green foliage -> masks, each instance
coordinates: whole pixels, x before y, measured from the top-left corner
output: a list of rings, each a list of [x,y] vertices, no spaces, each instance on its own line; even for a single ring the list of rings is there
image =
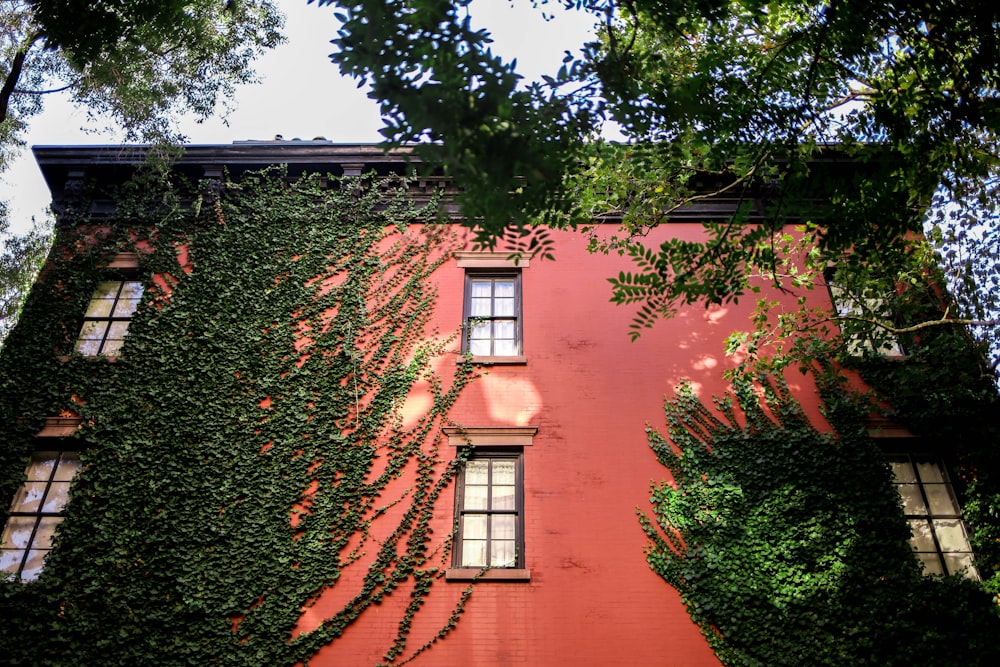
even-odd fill
[[[242,0],[234,3],[215,0],[96,2],[37,0],[15,0],[5,3],[0,54],[2,85],[0,89],[0,143],[5,151],[15,144],[29,117],[40,111],[45,94],[64,89],[93,117],[103,116],[121,125],[129,138],[156,141],[178,138],[174,122],[180,113],[190,113],[205,119],[234,94],[237,85],[255,80],[252,64],[255,57],[280,43],[283,18],[269,0]]]
[[[1000,402],[990,370],[984,367],[981,347],[964,330],[931,328],[920,332],[920,339],[909,346],[906,361],[900,362],[873,357],[855,360],[852,364],[873,389],[886,416],[909,427],[915,434],[951,453],[956,459],[951,475],[964,485],[963,514],[970,529],[970,540],[977,554],[977,566],[989,591],[1000,592],[1000,476],[997,472],[1000,468]]]
[[[0,345],[17,320],[21,306],[42,263],[50,245],[51,235],[37,226],[25,235],[10,235],[6,207],[0,201],[0,281]]]
[[[755,386],[745,378],[735,381],[735,395],[716,401],[715,410],[706,407],[687,384],[665,405],[669,439],[650,429],[650,444],[674,481],[652,487],[653,517],[639,515],[651,542],[647,554],[649,565],[680,593],[691,614],[725,665],[911,665],[915,664],[988,665],[1000,658],[994,639],[1000,624],[994,600],[975,583],[958,577],[935,579],[923,577],[906,541],[909,535],[884,458],[859,426],[861,414],[840,394],[828,394],[827,417],[839,428],[835,434],[817,432],[784,385],[766,380]]]
[[[277,170],[226,183],[220,201],[205,200],[153,169],[117,195],[119,218],[97,245],[87,245],[98,228],[84,222],[60,232],[53,255],[0,359],[0,423],[3,429],[0,488],[4,507],[20,482],[32,439],[46,418],[68,408],[83,415],[86,426],[78,433],[84,468],[75,481],[55,548],[37,582],[0,582],[0,651],[7,664],[197,665],[288,665],[304,662],[336,638],[365,610],[412,584],[412,597],[384,659],[389,663],[405,655],[410,624],[449,559],[447,547],[431,549],[430,519],[456,468],[437,451],[441,421],[473,372],[460,363],[451,378],[437,376],[430,365],[450,342],[425,331],[436,299],[429,277],[448,255],[454,240],[442,229],[417,224],[435,216],[434,210],[415,211],[405,197],[406,184],[374,179],[308,176],[291,184]],[[118,361],[70,355],[82,312],[109,254],[151,242],[156,252],[143,255],[146,292]],[[303,609],[331,587],[344,595],[345,604],[308,633],[295,631]],[[431,405],[415,423],[404,424],[399,409],[417,382],[429,388]],[[365,574],[354,590],[340,592],[348,566]],[[468,592],[450,619],[442,619],[441,637],[454,626]],[[181,248],[191,253],[189,271],[177,263]],[[160,275],[172,288],[168,294],[150,281]]]
[[[336,5],[342,26],[333,42],[337,50],[331,57],[345,73],[372,85],[371,96],[381,101],[385,137],[394,144],[422,142],[415,150],[424,159],[441,166],[463,186],[457,197],[467,218],[479,227],[478,239],[491,247],[509,226],[527,234],[527,226],[552,201],[566,195],[563,179],[580,155],[579,135],[588,132],[592,111],[588,102],[551,94],[539,83],[521,91],[514,68],[490,52],[488,32],[471,27],[466,0],[451,3],[432,0],[367,0],[360,2],[317,1],[318,6]]]
[[[867,257],[921,228],[932,196],[938,197],[937,210],[959,231],[997,228],[996,139],[1000,36],[998,10],[975,0],[940,3],[850,1],[833,3],[677,0],[566,0],[548,3],[595,14],[595,39],[567,57],[559,71],[534,82],[518,81],[515,67],[492,54],[488,32],[472,28],[476,8],[466,1],[318,0],[343,10],[334,58],[343,72],[369,84],[387,119],[386,135],[394,142],[434,140],[423,156],[444,166],[464,190],[462,205],[486,244],[510,225],[522,232],[526,223],[585,228],[595,218],[622,222],[614,243],[595,247],[623,251],[638,260],[636,270],[612,283],[616,300],[639,306],[634,333],[685,304],[735,301],[745,293],[747,272],[774,271],[777,260],[768,239],[792,215],[816,226],[819,246],[832,260],[848,249]],[[705,240],[661,248],[643,246],[644,232],[713,193],[737,205],[709,216]],[[954,262],[953,286],[965,287],[969,297],[958,301],[965,317],[975,317],[975,302],[993,304],[986,317],[996,335],[996,287],[989,279],[969,283],[961,277],[997,273],[988,259],[979,263]],[[610,121],[629,142],[616,146],[597,138]],[[851,176],[829,180],[824,164],[840,163]],[[757,219],[747,221],[745,204],[760,203]],[[970,252],[972,260],[996,254]]]

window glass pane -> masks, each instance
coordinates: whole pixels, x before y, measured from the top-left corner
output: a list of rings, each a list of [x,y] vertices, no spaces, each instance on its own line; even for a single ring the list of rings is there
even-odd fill
[[[494,339],[506,339],[512,341],[515,337],[516,326],[514,321],[508,321],[495,321],[493,324]]]
[[[100,340],[88,340],[82,339],[77,341],[75,348],[75,350],[85,356],[94,356],[98,355],[100,347]]]
[[[496,298],[494,301],[494,310],[493,315],[497,317],[515,317],[515,301],[511,298]]]
[[[926,484],[933,483],[944,483],[943,471],[940,465],[934,462],[917,462],[916,465],[922,483]]]
[[[494,296],[498,299],[508,299],[513,300],[515,293],[515,278],[504,278],[494,280]]]
[[[68,501],[70,482],[53,482],[49,487],[48,491],[42,511],[47,512],[60,512]]]
[[[12,575],[16,573],[24,556],[24,549],[3,549],[0,553],[0,572],[6,573]]]
[[[109,329],[107,339],[112,340],[120,340],[124,339],[128,332],[129,322],[111,322]]]
[[[471,300],[470,317],[490,317],[492,314],[492,301],[488,298],[472,298]]]
[[[967,577],[976,580],[980,580],[979,574],[973,564],[973,559],[971,553],[946,553],[943,555],[949,574],[962,573]]]
[[[79,337],[82,340],[99,340],[103,338],[108,326],[108,322],[104,321],[88,321],[83,324]]]
[[[493,356],[515,356],[517,353],[516,342],[512,340],[498,340],[494,342]]]
[[[946,484],[931,484],[923,486],[930,506],[930,513],[934,515],[958,515],[958,510],[957,505],[951,495]]]
[[[117,297],[119,290],[122,285],[122,281],[109,280],[111,281],[101,281],[98,285],[93,295],[92,299],[106,299],[113,300]]]
[[[131,317],[134,313],[139,303],[139,299],[127,299],[121,298],[116,304],[113,315],[116,317]]]
[[[495,485],[492,490],[492,499],[493,503],[491,509],[496,510],[515,510],[515,486]]]
[[[462,529],[463,538],[470,539],[485,539],[487,536],[487,515],[483,514],[467,514],[462,517],[463,524]]]
[[[490,340],[470,340],[469,353],[475,356],[491,356]]]
[[[2,544],[3,548],[17,548],[22,549],[27,547],[35,526],[36,517],[11,516],[9,517],[3,533],[3,539]]]
[[[466,462],[465,467],[465,480],[466,484],[486,485],[489,480],[489,470],[490,460],[471,460]]]
[[[914,470],[908,461],[892,461],[891,464],[893,474],[895,482],[900,483],[914,483],[917,481]]]
[[[911,545],[915,551],[922,552],[934,552],[936,549],[929,522],[925,520],[909,520],[912,536],[911,541]]]
[[[967,540],[961,521],[957,519],[933,519],[934,528],[941,550],[945,552],[968,551],[972,550]]]
[[[52,541],[57,525],[61,522],[63,517],[48,517],[41,517],[30,547],[38,549],[50,549],[52,545]]]
[[[38,512],[41,506],[41,501],[47,485],[47,482],[27,482],[20,487],[16,493],[11,507],[11,511],[16,512]]]
[[[86,312],[86,317],[109,317],[111,314],[114,301],[110,299],[92,299]]]
[[[32,456],[26,473],[28,481],[47,481],[52,477],[52,473],[59,456],[59,452],[35,452]]]
[[[484,298],[488,300],[492,297],[492,281],[489,279],[473,279],[470,286],[471,290],[470,296],[474,299],[479,298]]]
[[[487,509],[487,494],[488,486],[470,485],[467,483],[465,487],[464,504],[464,508],[468,510],[482,510]]]
[[[934,574],[941,575],[945,574],[942,568],[941,561],[937,553],[922,553],[917,555],[923,566],[924,572],[926,574]]]
[[[493,567],[513,567],[515,564],[515,543],[512,541],[503,541],[493,540],[491,543],[491,550],[490,565]]]
[[[920,491],[919,485],[913,484],[902,484],[897,486],[897,488],[903,500],[904,513],[908,515],[926,515],[927,513]]]
[[[32,581],[36,579],[41,572],[43,565],[43,560],[48,551],[32,549],[28,554],[27,560],[21,572],[21,577],[22,581]]]
[[[494,515],[492,523],[492,533],[490,537],[494,540],[515,540],[516,519],[516,515]]]
[[[489,322],[478,322],[472,326],[469,333],[470,339],[474,341],[481,340],[487,341],[490,339],[491,325]]]
[[[143,291],[142,281],[125,281],[119,298],[137,300],[141,298]]]
[[[516,462],[512,459],[493,459],[492,464],[493,477],[492,479],[493,483],[499,485],[513,485],[515,482],[515,476]]]
[[[462,548],[462,566],[484,566],[486,563],[486,540],[469,540],[463,539]]]
[[[53,479],[59,481],[68,481],[72,479],[82,466],[79,456],[76,452],[63,452]]]

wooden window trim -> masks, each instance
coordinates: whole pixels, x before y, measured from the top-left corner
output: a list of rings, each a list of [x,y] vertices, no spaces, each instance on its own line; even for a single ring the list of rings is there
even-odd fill
[[[111,326],[116,323],[126,323],[126,335],[135,315],[134,310],[126,316],[112,314],[121,298],[126,285],[130,283],[138,283],[140,287],[139,295],[140,301],[146,287],[133,275],[129,275],[126,271],[102,277],[87,303],[86,310],[81,320],[80,332],[73,344],[73,350],[79,353],[86,358],[116,361],[119,356],[117,348],[113,353],[106,353],[105,348],[108,342],[108,335],[111,330]],[[95,296],[99,292],[100,283],[110,282],[119,283],[111,307],[113,312],[106,316],[91,316],[87,315]],[[97,322],[106,323],[103,337],[99,340],[97,354],[88,354],[80,351],[80,347],[83,334],[89,322]]]
[[[488,318],[491,319],[514,319],[515,355],[470,355],[473,363],[488,365],[524,365],[527,361],[524,351],[522,272],[518,269],[505,268],[491,269],[478,268],[466,270],[464,282],[462,329],[462,354],[469,355],[470,339],[469,322],[471,318],[472,300],[472,284],[474,280],[486,278],[494,279],[514,278],[514,318]]]
[[[0,578],[11,581],[17,581],[27,584],[35,581],[44,568],[44,560],[51,551],[52,547],[38,547],[39,532],[43,519],[58,519],[51,530],[58,532],[58,526],[66,516],[68,498],[54,510],[44,510],[49,493],[53,491],[54,485],[64,483],[55,477],[70,458],[75,460],[75,471],[67,483],[67,494],[81,466],[77,443],[70,439],[54,437],[40,437],[37,448],[30,455],[26,472],[30,472],[36,464],[36,459],[42,454],[56,454],[56,461],[46,479],[33,481],[26,479],[19,487],[11,503],[16,503],[22,489],[26,489],[28,484],[44,484],[42,494],[37,501],[39,509],[30,511],[17,510],[12,504],[2,531],[5,538],[11,520],[19,518],[24,519],[31,519],[33,524],[16,568],[12,571],[0,572]],[[29,577],[24,577],[25,568],[29,565],[29,557],[38,552],[44,552],[42,563],[36,571],[29,571]],[[22,548],[12,548],[4,541],[4,551],[21,552]]]
[[[473,581],[531,582],[531,573],[529,569],[523,568],[468,568],[454,567],[446,570],[445,581],[467,582]]]
[[[524,569],[525,556],[524,535],[523,451],[511,448],[495,449],[477,446],[457,475],[455,497],[455,538],[453,546],[453,569],[483,571]],[[463,548],[462,519],[466,514],[485,515],[489,527],[495,517],[515,515],[514,565],[506,566],[475,565],[475,566],[462,565]],[[466,466],[472,461],[493,461],[509,460],[514,462],[514,508],[509,510],[490,507],[467,509],[464,504],[466,473]],[[495,537],[492,529],[487,526],[486,537],[486,558],[488,563],[490,558],[490,546]],[[487,498],[495,486],[491,478],[487,487]]]
[[[909,484],[918,489],[925,511],[921,514],[903,513],[908,523],[915,521],[925,521],[933,523],[934,519],[956,520],[960,522],[969,551],[946,552],[940,544],[936,531],[932,529],[927,532],[936,548],[934,552],[926,551],[922,553],[936,553],[941,570],[946,573],[953,574],[945,556],[946,553],[968,553],[971,557],[971,564],[966,575],[979,581],[980,577],[976,563],[976,554],[968,539],[968,527],[963,519],[961,503],[946,464],[947,457],[929,447],[919,446],[920,440],[900,435],[896,437],[878,441],[884,452],[887,461],[906,462],[912,469],[918,481]],[[954,505],[954,512],[941,513],[933,511],[928,494],[927,486],[934,486],[942,483]],[[922,479],[916,463],[921,461],[934,464],[938,467],[944,483],[929,482]],[[904,498],[899,487],[904,483],[897,482],[894,476],[892,485],[900,494],[901,502]]]
[[[104,268],[110,271],[117,271],[130,276],[138,275],[141,265],[138,252],[119,252],[110,259]]]
[[[445,581],[466,582],[470,581],[531,582],[531,571],[526,568],[525,541],[524,471],[525,465],[525,447],[533,446],[533,439],[538,430],[536,426],[508,427],[455,427],[442,429],[452,447],[473,447],[472,456],[516,458],[516,473],[515,507],[518,515],[516,544],[517,556],[515,567],[465,567],[456,565],[446,570]],[[455,495],[455,538],[453,542],[453,560],[456,564],[461,562],[461,517],[464,486],[464,468],[456,478]]]

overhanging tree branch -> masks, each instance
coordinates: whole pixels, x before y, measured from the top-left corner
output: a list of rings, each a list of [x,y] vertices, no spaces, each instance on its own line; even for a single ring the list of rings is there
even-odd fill
[[[40,38],[40,34],[34,33],[26,38],[23,46],[17,50],[12,59],[8,73],[0,90],[0,124],[8,119],[10,98],[15,91],[17,83],[21,76],[28,53],[32,47]]]

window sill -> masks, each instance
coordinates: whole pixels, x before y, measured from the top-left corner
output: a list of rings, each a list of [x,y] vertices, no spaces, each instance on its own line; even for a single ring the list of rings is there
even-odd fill
[[[514,356],[472,356],[468,357],[472,363],[482,365],[526,365],[527,361],[526,356],[520,355]],[[467,358],[467,357],[463,355],[458,358],[459,364]]]
[[[531,580],[530,570],[521,568],[495,568],[484,570],[480,568],[449,568],[446,572],[445,577],[446,581],[484,581],[488,580],[495,581],[527,582]]]
[[[101,361],[109,363],[117,363],[120,357],[117,355],[79,355],[83,358],[95,362]],[[71,356],[69,355],[58,355],[57,358],[60,362],[65,363],[70,362]]]

